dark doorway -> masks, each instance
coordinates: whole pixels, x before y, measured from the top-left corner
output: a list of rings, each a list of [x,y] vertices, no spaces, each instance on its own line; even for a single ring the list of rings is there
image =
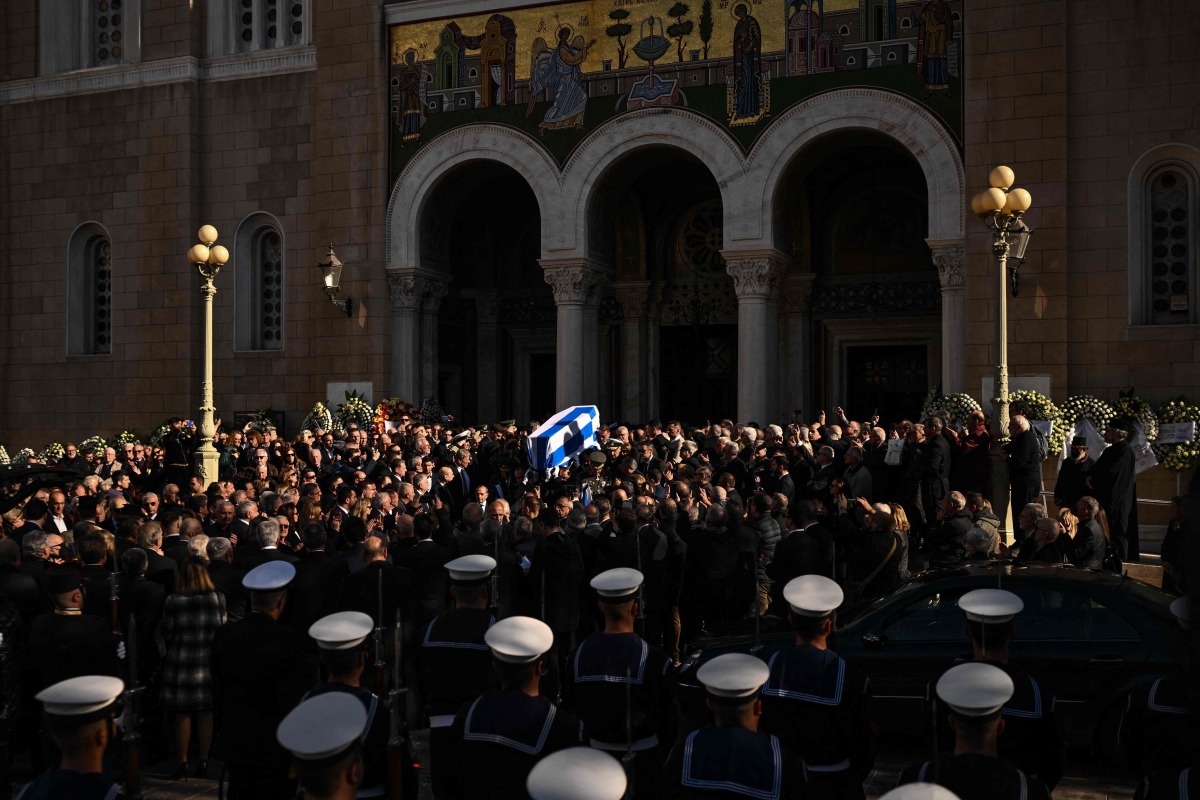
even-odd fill
[[[847,348],[848,393],[846,409],[853,419],[868,418],[876,408],[881,420],[885,424],[907,418],[916,421],[928,389],[928,359],[926,345],[871,345]]]
[[[559,410],[555,408],[556,382],[556,353],[550,353],[534,353],[529,356],[530,375],[529,396],[529,407],[532,417],[542,422]],[[523,424],[528,420],[518,420]]]
[[[661,407],[686,423],[698,425],[708,420],[722,419],[736,412],[737,402],[737,331],[735,325],[664,326],[660,331],[660,387]]]

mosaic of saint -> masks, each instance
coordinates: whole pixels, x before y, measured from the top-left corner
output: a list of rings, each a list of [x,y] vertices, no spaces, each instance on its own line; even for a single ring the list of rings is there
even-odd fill
[[[773,115],[810,96],[839,87],[864,85],[896,91],[926,104],[957,137],[961,131],[962,0],[660,0],[587,0],[505,10],[501,13],[393,25],[390,31],[393,172],[397,172],[422,142],[457,125],[482,121],[510,125],[539,136],[554,156],[563,159],[589,129],[620,113],[655,106],[686,106],[724,123],[747,148]]]

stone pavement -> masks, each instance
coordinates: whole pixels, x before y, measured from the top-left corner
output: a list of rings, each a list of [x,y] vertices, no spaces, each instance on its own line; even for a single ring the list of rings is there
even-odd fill
[[[1068,762],[1066,776],[1053,793],[1055,800],[1128,800],[1133,797],[1136,781],[1120,772],[1081,753]],[[149,767],[144,777],[144,800],[191,800],[195,798],[216,799],[216,767],[211,778],[204,780],[192,778],[185,782],[173,782],[165,779],[175,766],[172,761]],[[880,754],[867,786],[867,798],[873,800],[892,788],[903,768],[922,757],[922,753],[901,743],[887,740],[881,744]],[[413,739],[418,760],[423,763],[427,752],[427,730],[414,732]],[[419,800],[432,800],[427,770],[422,770]]]

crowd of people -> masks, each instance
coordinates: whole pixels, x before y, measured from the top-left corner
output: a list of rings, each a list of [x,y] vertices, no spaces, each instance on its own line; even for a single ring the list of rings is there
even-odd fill
[[[676,421],[602,427],[595,446],[549,474],[531,472],[524,444],[530,430],[511,421],[475,428],[400,418],[393,430],[305,430],[290,441],[268,426],[222,432],[220,478],[205,486],[191,471],[195,428],[176,418],[158,447],[132,442],[95,452],[68,445],[59,463],[12,474],[3,491],[5,538],[0,540],[0,665],[4,680],[4,743],[28,741],[35,771],[67,750],[57,735],[47,740],[35,698],[78,676],[118,676],[141,688],[142,742],[161,756],[173,749],[177,778],[209,773],[209,759],[223,763],[231,798],[284,798],[296,790],[286,743],[275,731],[286,714],[335,688],[374,710],[386,685],[406,687],[405,720],[430,730],[430,769],[436,798],[498,796],[496,773],[521,780],[548,750],[579,743],[627,757],[626,775],[643,796],[699,796],[721,778],[681,753],[734,745],[699,740],[670,756],[681,732],[670,681],[690,643],[726,623],[771,613],[792,618],[797,630],[797,661],[779,675],[724,696],[719,677],[707,685],[718,726],[768,729],[805,760],[810,790],[833,797],[859,797],[873,756],[865,683],[846,683],[847,693],[820,713],[835,737],[811,741],[816,710],[787,700],[842,668],[824,643],[837,607],[882,596],[919,569],[1000,558],[1108,569],[1135,554],[1125,549],[1133,476],[1126,421],[1114,420],[1104,434],[1112,446],[1093,464],[1083,454],[1063,463],[1051,510],[1041,503],[1041,447],[1026,417],[1014,413],[1005,454],[1017,527],[1010,542],[992,505],[992,439],[981,411],[956,428],[937,415],[918,422],[850,421],[839,407],[834,418],[784,426],[722,421],[694,430]],[[309,796],[381,796],[395,776],[379,761],[388,737],[385,715],[372,712],[351,770],[344,759],[311,758]],[[980,753],[995,753],[996,728],[961,719]],[[1017,759],[1030,781],[1055,782],[1054,769]],[[508,620],[522,620],[508,639],[495,632]],[[381,667],[402,652],[392,680]],[[6,791],[10,755],[0,753]],[[748,764],[761,741],[746,741]],[[321,639],[322,624],[343,636]]]

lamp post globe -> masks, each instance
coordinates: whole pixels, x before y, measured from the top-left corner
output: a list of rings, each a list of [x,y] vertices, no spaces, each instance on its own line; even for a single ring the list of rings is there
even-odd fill
[[[200,443],[196,453],[196,475],[205,487],[219,478],[219,454],[214,445],[216,431],[212,371],[212,303],[216,290],[214,281],[221,267],[228,263],[229,255],[227,248],[216,243],[219,234],[213,225],[203,225],[197,235],[200,241],[189,249],[187,257],[190,262],[195,265],[202,279],[201,291],[204,307],[204,340],[202,392],[200,411]]]

